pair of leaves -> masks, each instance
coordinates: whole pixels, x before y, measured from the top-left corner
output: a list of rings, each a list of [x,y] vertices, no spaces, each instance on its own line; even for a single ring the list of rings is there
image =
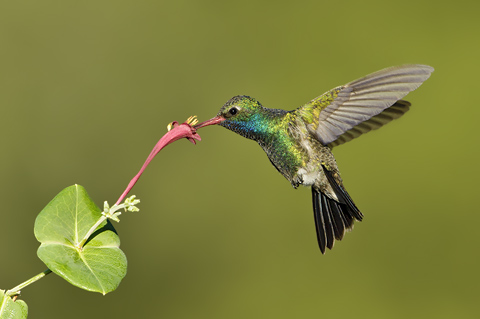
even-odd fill
[[[80,246],[82,241],[90,229],[102,216],[101,211],[89,197],[84,188],[78,185],[73,185],[63,190],[41,211],[36,220],[34,230],[36,238],[41,244],[37,252],[39,258],[55,273],[74,285],[86,290],[105,294],[116,289],[126,273],[127,265],[126,255],[119,249],[120,241],[113,226],[108,220],[99,225],[99,226],[84,245]]]
[[[40,259],[48,266],[50,270],[74,285],[83,289],[105,294],[116,289],[126,274],[127,264],[126,256],[119,248],[120,240],[110,221],[106,220],[99,225],[85,242],[85,238],[89,232],[103,216],[100,210],[89,197],[84,188],[78,185],[74,185],[63,190],[40,212],[35,222],[34,232],[37,239],[41,244],[37,252]],[[27,304],[22,300],[17,300],[11,296],[21,293],[14,291],[10,293],[0,290],[0,319],[19,319],[27,318],[28,310]],[[13,289],[17,289],[38,279],[34,277]]]

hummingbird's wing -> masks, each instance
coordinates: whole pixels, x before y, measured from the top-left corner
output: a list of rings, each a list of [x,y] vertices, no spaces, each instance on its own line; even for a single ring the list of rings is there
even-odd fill
[[[294,111],[307,125],[308,130],[323,144],[339,145],[368,131],[376,126],[380,127],[391,120],[378,121],[382,118],[381,113],[398,102],[397,106],[393,108],[391,114],[400,109],[400,116],[408,110],[408,102],[400,101],[403,97],[420,86],[425,80],[429,78],[434,69],[425,65],[405,65],[389,68],[376,72],[325,93]],[[360,123],[366,123],[364,127],[357,127]],[[342,137],[337,144],[331,143]],[[342,136],[346,131],[350,134]],[[401,108],[405,110],[402,114]]]
[[[368,120],[360,123],[352,128],[341,135],[335,140],[328,145],[332,148],[345,143],[359,136],[372,130],[375,130],[390,122],[395,119],[397,119],[404,115],[409,109],[411,105],[408,101],[403,100],[399,100],[389,107],[377,115],[374,116]]]

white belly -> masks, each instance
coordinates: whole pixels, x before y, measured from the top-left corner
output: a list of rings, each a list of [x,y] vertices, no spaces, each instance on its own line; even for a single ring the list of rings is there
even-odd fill
[[[316,181],[319,177],[319,172],[318,170],[309,172],[304,168],[300,168],[297,172],[297,174],[302,182],[302,185],[307,186],[312,186]]]

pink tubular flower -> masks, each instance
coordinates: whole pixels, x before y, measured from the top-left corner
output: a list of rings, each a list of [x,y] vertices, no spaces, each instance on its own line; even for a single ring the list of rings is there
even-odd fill
[[[221,117],[216,117],[197,125],[198,121],[195,116],[191,116],[184,123],[180,124],[175,121],[168,125],[168,132],[158,141],[138,173],[130,182],[125,190],[117,201],[116,205],[120,204],[125,198],[136,183],[148,165],[157,154],[162,149],[169,144],[186,137],[191,143],[196,144],[196,140],[200,141],[201,137],[196,133],[197,129],[205,126],[217,124],[225,119]]]

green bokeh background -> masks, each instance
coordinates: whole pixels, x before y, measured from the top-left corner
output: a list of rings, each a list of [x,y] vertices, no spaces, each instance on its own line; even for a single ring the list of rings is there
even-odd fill
[[[99,206],[117,199],[171,121],[182,121],[196,113],[201,121],[213,116],[228,98],[238,94],[252,95],[268,107],[293,109],[329,89],[385,67],[407,63],[423,63],[436,67],[433,76],[418,90],[407,96],[414,106],[403,119],[334,150],[347,188],[366,219],[323,257],[317,248],[309,189],[294,190],[272,166],[257,144],[216,126],[199,130],[203,140],[196,146],[182,140],[162,150],[132,192],[142,199],[141,213],[125,215],[117,228],[129,261],[128,274],[116,291],[104,297],[75,288],[53,274],[22,291],[32,318],[254,318],[479,318],[479,211],[477,201],[479,186],[478,82],[480,47],[479,1],[453,1],[263,1],[2,1],[0,5],[0,88],[1,128],[0,186],[2,207],[0,222],[1,245],[0,288],[9,289],[46,268],[36,256],[37,243],[32,232],[36,215],[63,188],[76,183],[83,185]]]

